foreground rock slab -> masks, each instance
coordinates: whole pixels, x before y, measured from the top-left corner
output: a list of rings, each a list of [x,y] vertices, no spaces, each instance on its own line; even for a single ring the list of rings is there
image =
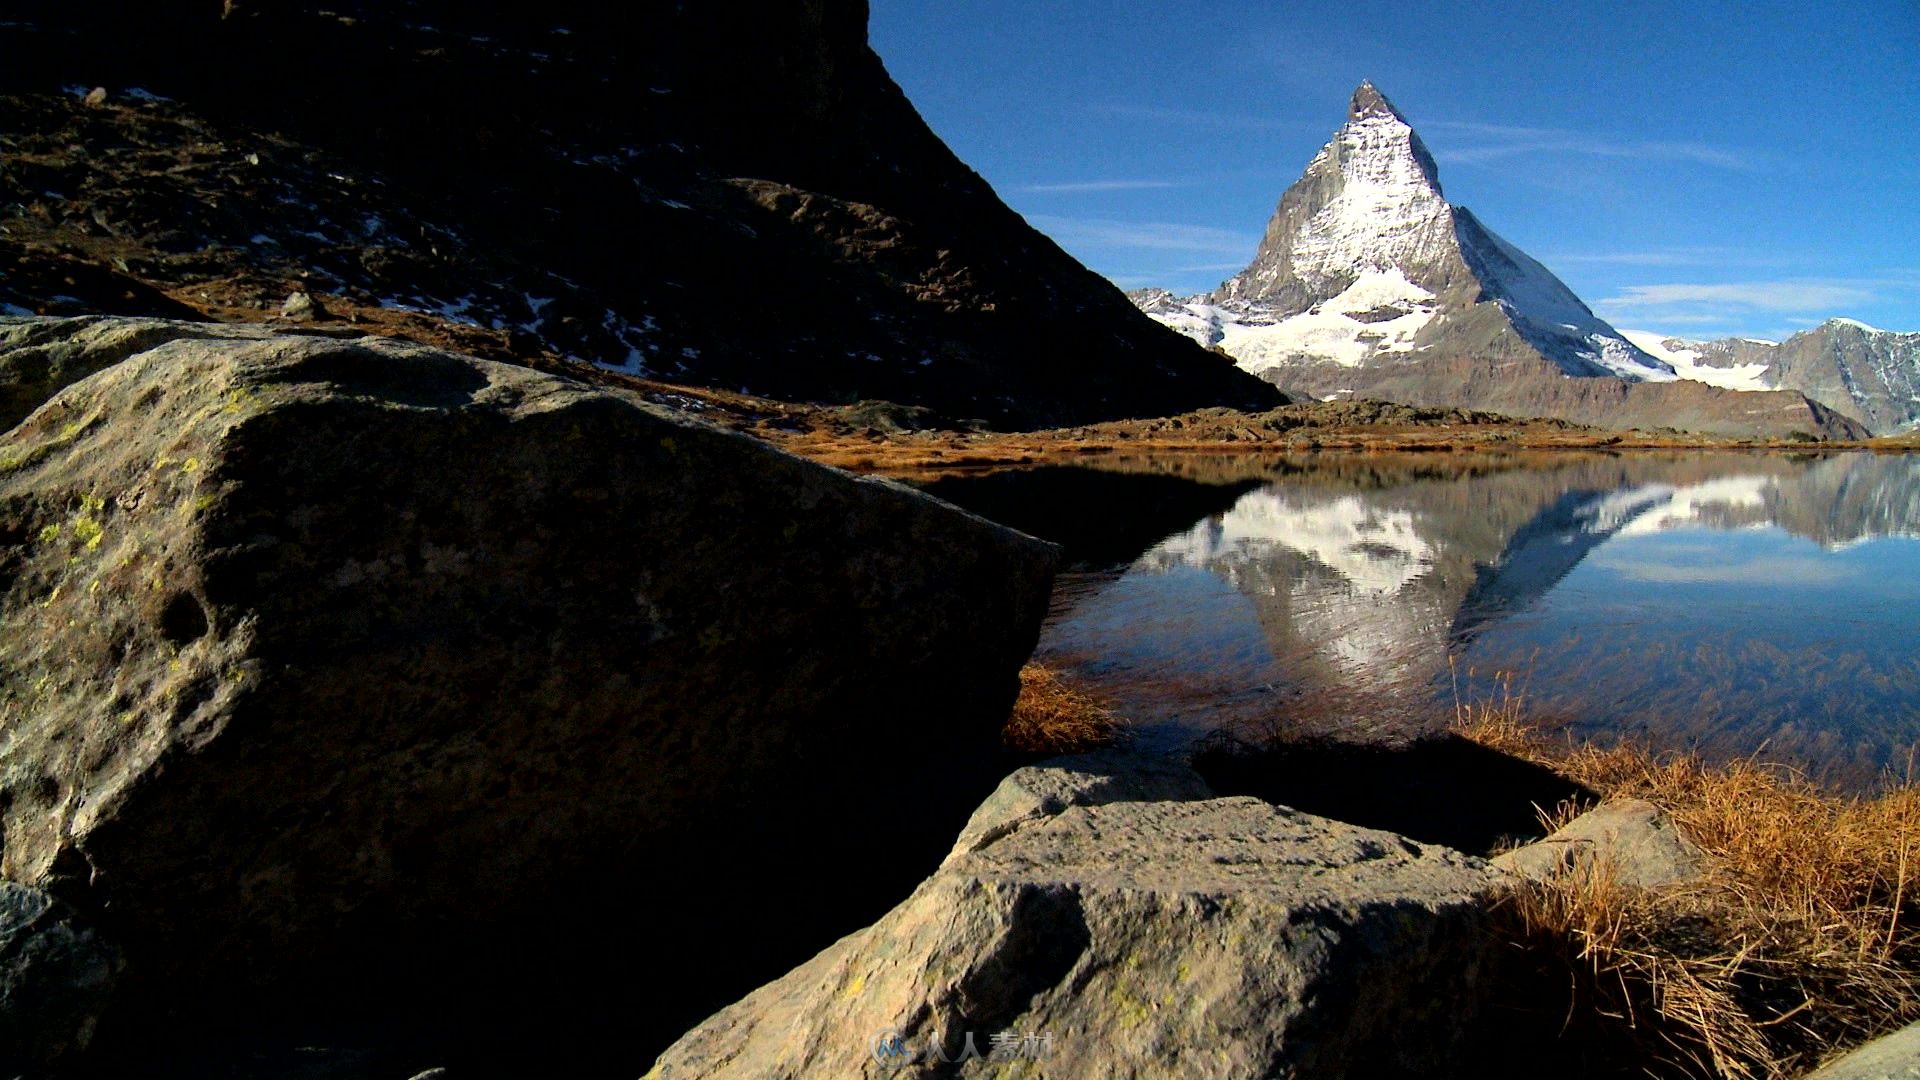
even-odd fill
[[[1542,881],[1569,873],[1600,872],[1611,874],[1617,883],[1650,890],[1697,880],[1705,873],[1705,856],[1664,810],[1641,798],[1610,800],[1580,816],[1542,840],[1495,857],[1492,864],[1523,877]]]
[[[1032,1066],[1036,1075],[1138,1078],[1378,1077],[1451,1075],[1456,1035],[1465,1028],[1497,947],[1483,931],[1484,903],[1498,876],[1481,862],[1453,851],[1243,798],[1140,802],[1106,801],[1100,786],[1075,779],[1080,764],[1053,778],[1017,774],[995,794],[945,867],[885,917],[706,1021],[661,1055],[649,1080],[720,1077],[987,1076]],[[1199,781],[1119,779],[1104,788],[1167,789],[1188,800]]]
[[[737,926],[749,884],[797,863],[823,878],[819,907],[844,905],[845,882],[869,880],[872,851],[906,849],[901,892],[933,866],[993,777],[989,763],[1045,606],[1055,549],[898,486],[856,479],[570,380],[390,340],[281,336],[176,323],[27,322],[36,349],[65,338],[68,364],[103,369],[60,392],[0,441],[0,871],[99,915],[152,1012],[239,1019],[263,1002],[308,1001],[311,1016],[353,1005],[384,1017],[387,994],[461,1013],[476,998],[522,1014],[544,1001],[587,996],[583,967],[618,965],[622,948],[647,949],[660,972],[611,1009],[629,1017],[744,991],[845,930],[786,940],[807,914]],[[755,950],[782,960],[744,985],[702,989],[700,979],[751,976]],[[923,809],[919,815],[852,814],[897,800]],[[709,894],[690,904],[680,888],[697,879]],[[682,982],[674,959],[700,946]]]
[[[1045,821],[1072,806],[1095,806],[1121,802],[1177,802],[1210,799],[1215,794],[1198,773],[1177,758],[1119,750],[1106,750],[1051,759],[1044,764],[1020,768],[1004,779],[968,819],[946,860],[948,866],[1028,825]]]

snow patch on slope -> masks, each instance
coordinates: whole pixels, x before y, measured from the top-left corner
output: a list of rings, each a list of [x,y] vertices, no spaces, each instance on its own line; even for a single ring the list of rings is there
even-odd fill
[[[1342,184],[1339,193],[1315,214],[1298,236],[1291,253],[1292,269],[1303,281],[1319,284],[1343,280],[1355,271],[1384,271],[1428,261],[1446,252],[1452,233],[1449,207],[1423,163],[1414,131],[1396,116],[1378,112],[1349,122],[1308,167],[1308,173],[1325,168],[1330,157],[1338,159]]]
[[[1622,335],[1641,350],[1669,364],[1680,378],[1733,390],[1756,391],[1773,389],[1765,376],[1770,365],[1762,363],[1718,367],[1701,363],[1702,352],[1684,346],[1698,343],[1671,338],[1649,331],[1625,330]],[[1757,344],[1775,344],[1754,339],[1744,339]]]
[[[1379,354],[1412,351],[1414,337],[1436,314],[1433,294],[1413,283],[1397,268],[1362,273],[1342,292],[1302,313],[1283,317],[1274,309],[1252,301],[1209,303],[1200,298],[1159,304],[1147,309],[1150,316],[1205,346],[1221,346],[1244,369],[1255,373],[1277,366],[1304,361],[1328,361],[1352,368]]]
[[[1609,374],[1631,380],[1655,382],[1674,381],[1679,376],[1668,364],[1640,350],[1592,313],[1549,269],[1489,229],[1468,211],[1463,208],[1454,210],[1462,256],[1482,283],[1485,297],[1497,301],[1525,338],[1572,375]],[[1577,370],[1582,363],[1598,370]]]

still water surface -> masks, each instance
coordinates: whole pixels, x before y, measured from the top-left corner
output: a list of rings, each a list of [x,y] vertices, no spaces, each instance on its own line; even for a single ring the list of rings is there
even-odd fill
[[[1224,725],[1350,733],[1444,725],[1459,704],[1485,704],[1522,692],[1532,717],[1564,721],[1577,736],[1605,741],[1628,733],[1661,748],[1695,748],[1714,758],[1751,754],[1803,764],[1837,787],[1869,787],[1887,768],[1903,772],[1920,733],[1920,455],[1706,453],[1612,455],[1568,453],[1498,456],[1160,458],[932,481],[934,493],[1066,545],[1073,568],[1062,575],[1037,656],[1098,685],[1151,741],[1171,745]]]

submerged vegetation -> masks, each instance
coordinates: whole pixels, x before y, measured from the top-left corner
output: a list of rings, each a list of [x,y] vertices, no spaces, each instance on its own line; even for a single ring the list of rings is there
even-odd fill
[[[1663,808],[1707,855],[1708,871],[1700,881],[1651,891],[1616,882],[1604,862],[1545,881],[1517,884],[1502,905],[1503,924],[1537,965],[1542,989],[1557,983],[1565,995],[1563,1028],[1657,1075],[1740,1078],[1793,1076],[1833,1053],[1920,1017],[1920,789],[1911,767],[1872,796],[1842,796],[1823,789],[1796,771],[1751,758],[1712,766],[1691,753],[1658,754],[1634,744],[1601,747],[1562,740],[1527,720],[1522,696],[1509,693],[1487,706],[1461,705],[1454,730],[1467,739],[1550,768],[1605,797],[1641,797]],[[1584,808],[1566,804],[1543,812],[1543,825],[1556,828]]]

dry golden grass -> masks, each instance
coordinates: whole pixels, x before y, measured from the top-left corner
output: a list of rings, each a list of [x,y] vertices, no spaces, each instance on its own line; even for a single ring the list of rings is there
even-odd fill
[[[1455,728],[1468,739],[1547,765],[1604,795],[1644,798],[1664,808],[1708,855],[1710,871],[1697,885],[1654,892],[1620,886],[1602,869],[1515,888],[1505,907],[1510,930],[1537,955],[1557,955],[1564,961],[1580,1023],[1631,1044],[1655,1075],[1782,1078],[1920,1015],[1920,786],[1910,774],[1871,798],[1828,793],[1793,771],[1749,760],[1710,766],[1690,754],[1657,755],[1634,745],[1604,748],[1558,740],[1526,723],[1523,697],[1508,682],[1492,702],[1459,706]]]
[[[1084,752],[1113,744],[1120,735],[1119,723],[1110,710],[1094,697],[1063,682],[1050,668],[1031,662],[1020,671],[1021,690],[1002,735],[1007,749],[1021,754],[1052,754]]]

